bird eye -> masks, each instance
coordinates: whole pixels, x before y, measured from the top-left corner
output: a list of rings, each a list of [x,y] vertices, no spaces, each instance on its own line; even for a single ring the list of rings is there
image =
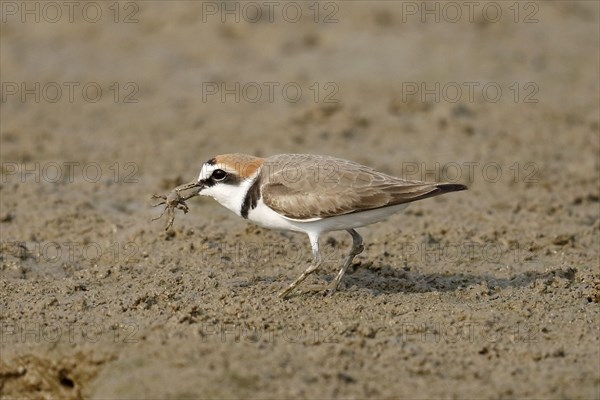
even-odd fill
[[[214,180],[219,181],[224,180],[227,175],[228,174],[224,171],[220,169],[217,169],[213,171],[211,176]]]

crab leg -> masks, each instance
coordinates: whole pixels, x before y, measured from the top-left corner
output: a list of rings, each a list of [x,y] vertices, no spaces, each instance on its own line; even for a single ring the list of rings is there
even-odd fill
[[[152,219],[153,221],[161,218],[166,212],[168,217],[166,229],[167,231],[173,225],[175,216],[174,212],[175,208],[179,209],[186,213],[190,210],[185,201],[193,197],[198,196],[200,190],[197,182],[191,182],[180,186],[179,186],[172,190],[166,195],[153,195],[152,199],[161,199],[162,201],[152,206],[155,207],[162,205],[166,205],[161,214],[157,217]],[[185,196],[181,196],[180,192],[193,188],[198,188],[198,189]]]

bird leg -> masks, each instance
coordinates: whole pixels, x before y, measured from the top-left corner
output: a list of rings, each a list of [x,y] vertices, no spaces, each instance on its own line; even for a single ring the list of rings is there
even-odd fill
[[[322,261],[319,250],[318,237],[314,238],[309,236],[313,253],[313,260],[310,266],[294,281],[284,290],[277,295],[282,299],[284,299],[301,283],[311,274],[316,270],[317,270],[322,263]]]
[[[363,241],[362,237],[358,233],[355,229],[350,229],[346,231],[351,234],[353,241],[352,248],[337,276],[336,277],[333,285],[329,292],[329,296],[330,295],[334,294],[338,288],[343,277],[347,269],[351,264],[355,256],[359,254],[364,250]]]

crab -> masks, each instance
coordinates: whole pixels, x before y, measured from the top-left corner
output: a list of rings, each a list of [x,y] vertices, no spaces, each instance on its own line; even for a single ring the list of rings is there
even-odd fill
[[[173,225],[175,217],[175,209],[181,209],[186,215],[190,209],[185,202],[185,201],[191,198],[199,195],[199,187],[198,183],[194,181],[177,187],[172,190],[166,195],[153,195],[151,199],[161,199],[162,201],[153,205],[154,208],[161,205],[165,205],[165,207],[161,214],[157,217],[152,219],[152,221],[160,219],[166,212],[168,217],[167,224],[165,228],[166,231],[170,229]],[[198,189],[183,197],[180,192],[193,188],[198,188]]]

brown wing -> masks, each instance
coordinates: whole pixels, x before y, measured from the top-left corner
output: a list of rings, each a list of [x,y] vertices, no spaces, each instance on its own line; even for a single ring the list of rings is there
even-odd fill
[[[315,155],[283,155],[272,157],[266,160],[262,172],[263,177],[261,191],[264,203],[275,211],[289,218],[302,220],[334,216],[406,203],[452,191],[465,189],[464,185],[452,184],[442,184],[402,180],[350,161]]]

